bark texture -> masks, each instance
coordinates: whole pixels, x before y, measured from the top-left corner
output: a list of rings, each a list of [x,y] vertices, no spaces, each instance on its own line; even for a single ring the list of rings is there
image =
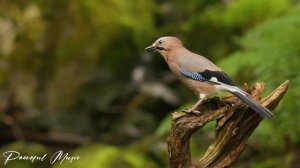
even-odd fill
[[[181,112],[176,112],[172,114],[172,120],[171,131],[168,140],[168,147],[170,166],[172,168],[188,168],[192,167],[203,168],[211,167],[218,168],[230,167],[232,164],[239,156],[245,148],[249,137],[263,119],[261,116],[249,108],[234,96],[231,96],[220,99],[210,99],[198,107],[200,114],[188,114]],[[215,128],[215,139],[209,147],[203,157],[196,162],[192,164],[190,150],[190,139],[193,134],[207,123],[214,120],[218,121]],[[280,101],[283,97],[288,88],[289,81],[286,81],[274,90],[273,92],[263,99],[261,99],[261,94],[264,88],[264,83],[256,83],[250,90],[246,84],[244,90],[248,92],[265,107],[272,111],[276,108]]]

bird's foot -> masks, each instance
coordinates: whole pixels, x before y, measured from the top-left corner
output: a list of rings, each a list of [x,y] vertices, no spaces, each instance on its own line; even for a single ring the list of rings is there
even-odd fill
[[[182,111],[189,114],[200,114],[201,112],[197,110],[195,110],[191,108],[187,108]]]

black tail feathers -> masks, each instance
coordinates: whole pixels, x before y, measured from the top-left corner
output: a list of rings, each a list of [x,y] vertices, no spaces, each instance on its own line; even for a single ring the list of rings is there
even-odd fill
[[[261,105],[250,96],[249,94],[240,92],[238,91],[234,92],[230,92],[233,94],[241,100],[246,104],[250,106],[251,108],[262,116],[266,118],[271,119],[274,117],[273,113],[269,110]]]

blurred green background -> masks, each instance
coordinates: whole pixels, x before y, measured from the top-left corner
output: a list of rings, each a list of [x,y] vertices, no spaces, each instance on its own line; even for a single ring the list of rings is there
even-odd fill
[[[246,82],[250,84],[261,81],[266,83],[265,95],[286,80],[290,79],[290,87],[282,102],[276,110],[276,118],[270,121],[263,121],[250,138],[246,149],[233,167],[240,168],[279,168],[300,167],[300,34],[300,9],[299,0],[192,0],[188,1],[144,0],[63,0],[56,1],[45,0],[1,0],[0,5],[0,152],[0,167],[15,168],[36,168],[45,167],[62,168],[69,167],[80,168],[84,167],[95,168],[155,168],[168,167],[166,140],[170,124],[170,115],[173,111],[190,106],[198,97],[176,80],[169,70],[161,56],[144,52],[144,48],[161,36],[172,35],[179,37],[188,49],[203,55],[210,59],[221,67],[241,86]],[[79,161],[50,164],[48,161],[11,161],[4,166],[4,151],[17,150],[23,155],[42,155],[46,153],[50,156],[58,150],[81,156]],[[198,132],[191,141],[192,154],[195,160],[200,158],[214,137],[214,123],[210,123]]]

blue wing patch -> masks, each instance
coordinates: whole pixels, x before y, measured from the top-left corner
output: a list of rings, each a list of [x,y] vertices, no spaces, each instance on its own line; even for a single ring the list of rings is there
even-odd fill
[[[220,82],[212,81],[211,80],[204,77],[203,76],[201,73],[195,72],[191,72],[185,69],[182,68],[179,70],[182,75],[188,78],[198,81],[202,82],[206,82],[217,85],[220,85]]]
[[[203,82],[208,80],[205,78],[200,74],[196,72],[196,73],[188,71],[188,70],[182,68],[179,70],[182,75],[188,78],[199,81]]]

